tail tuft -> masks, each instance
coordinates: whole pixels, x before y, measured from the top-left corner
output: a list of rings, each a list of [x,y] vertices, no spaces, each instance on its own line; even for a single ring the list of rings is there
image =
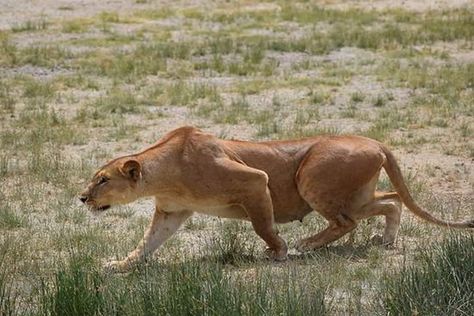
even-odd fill
[[[474,228],[474,220],[471,220],[466,222],[467,226],[467,227],[472,228]]]

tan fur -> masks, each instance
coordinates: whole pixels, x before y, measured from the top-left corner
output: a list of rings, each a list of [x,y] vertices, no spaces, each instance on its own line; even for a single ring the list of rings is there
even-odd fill
[[[113,160],[101,168],[95,175],[81,199],[94,210],[101,210],[111,205],[128,203],[141,197],[154,196],[156,201],[156,209],[152,222],[139,246],[122,261],[114,261],[107,264],[108,268],[120,271],[141,260],[156,249],[177,230],[184,221],[195,212],[224,217],[250,220],[257,234],[268,244],[267,255],[276,260],[285,260],[287,253],[286,241],[279,237],[274,224],[303,219],[312,209],[318,212],[329,221],[328,227],[320,233],[300,241],[296,246],[299,251],[312,250],[332,242],[355,228],[360,220],[371,216],[382,215],[386,217],[386,226],[382,241],[385,245],[394,243],[399,229],[402,202],[418,216],[435,224],[458,228],[474,227],[473,221],[460,223],[447,222],[437,219],[417,206],[411,197],[404,182],[399,168],[391,152],[377,141],[357,136],[321,136],[289,141],[249,142],[219,139],[192,127],[182,127],[169,133],[154,145],[138,153]],[[380,170],[384,167],[397,192],[383,193],[375,192]]]

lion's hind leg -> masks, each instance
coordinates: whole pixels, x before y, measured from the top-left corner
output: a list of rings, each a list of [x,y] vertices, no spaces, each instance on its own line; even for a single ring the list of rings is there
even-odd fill
[[[297,243],[297,250],[306,251],[318,248],[338,239],[356,228],[359,218],[353,215],[356,211],[374,199],[374,194],[378,178],[383,161],[383,157],[380,153],[378,147],[364,141],[342,138],[335,138],[313,147],[302,162],[296,176],[297,185],[300,195],[308,204],[314,210],[323,216],[329,223],[327,228],[314,236],[304,239]]]
[[[357,222],[352,219],[341,213],[330,220],[327,228],[313,236],[301,240],[296,244],[296,249],[301,252],[311,251],[324,246],[331,242],[336,240],[356,228]]]
[[[296,248],[301,252],[313,250],[324,246],[329,243],[336,240],[355,229],[360,220],[379,215],[385,216],[385,228],[383,236],[374,236],[373,241],[386,246],[392,246],[395,242],[399,231],[402,208],[400,198],[396,192],[382,193],[377,192],[373,200],[367,203],[354,212],[350,212],[350,216],[341,212],[336,216],[328,220],[330,225],[321,232],[308,238],[302,240],[297,243]]]
[[[376,192],[375,197],[372,201],[361,207],[358,211],[353,213],[353,216],[358,220],[380,215],[385,216],[385,227],[384,234],[382,238],[376,236],[375,238],[380,240],[383,245],[390,246],[394,244],[396,240],[399,231],[402,208],[401,200],[396,192],[390,192],[386,193]]]

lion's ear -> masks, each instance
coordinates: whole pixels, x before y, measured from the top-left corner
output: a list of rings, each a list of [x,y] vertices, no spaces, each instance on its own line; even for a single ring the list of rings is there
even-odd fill
[[[122,174],[131,179],[135,181],[139,180],[141,176],[141,164],[136,160],[127,160],[123,165],[120,170]]]

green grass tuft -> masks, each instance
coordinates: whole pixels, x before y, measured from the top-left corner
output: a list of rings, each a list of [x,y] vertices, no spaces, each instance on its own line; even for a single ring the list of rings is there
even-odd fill
[[[392,315],[470,315],[474,314],[474,236],[469,236],[454,235],[430,249],[422,252],[420,265],[406,267],[399,273],[395,275],[388,275],[383,282],[383,288],[380,295],[385,313]]]
[[[211,257],[218,262],[238,266],[243,263],[256,261],[256,250],[254,246],[254,241],[252,241],[250,237],[253,232],[246,229],[246,227],[237,221],[225,221],[219,228],[219,233],[211,236],[204,254]]]
[[[34,20],[29,20],[25,22],[13,25],[11,29],[13,33],[14,32],[16,33],[19,32],[24,32],[37,31],[46,30],[48,26],[48,22],[44,19],[39,19],[41,20],[32,21]]]
[[[0,240],[0,314],[6,316],[17,315],[17,297],[15,294],[15,289],[13,275],[14,266],[9,260],[12,250],[11,252],[10,238],[7,238]]]
[[[98,273],[91,264],[88,257],[76,254],[71,256],[68,263],[63,265],[54,275],[52,279],[43,279],[40,290],[40,306],[41,314],[46,315],[91,315],[104,314],[105,310],[105,299],[102,286],[104,282],[104,276]]]
[[[13,229],[25,227],[27,224],[27,219],[23,216],[18,214],[13,210],[9,204],[4,202],[0,202],[0,229],[12,230]]]

